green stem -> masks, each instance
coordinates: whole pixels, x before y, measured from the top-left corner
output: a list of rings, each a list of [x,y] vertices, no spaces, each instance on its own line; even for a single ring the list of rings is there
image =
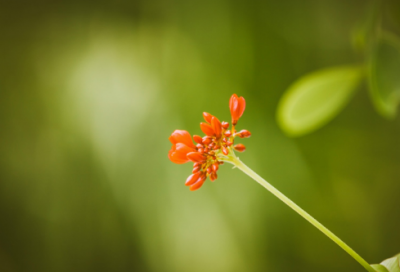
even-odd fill
[[[368,271],[372,272],[376,272],[366,261],[345,243],[305,211],[284,195],[274,187],[252,170],[242,162],[234,155],[232,155],[233,151],[229,153],[231,154],[226,157],[224,155],[223,160],[230,163],[234,165],[256,181],[268,190],[291,208],[299,214],[313,225],[327,236],[344,250],[358,262]]]

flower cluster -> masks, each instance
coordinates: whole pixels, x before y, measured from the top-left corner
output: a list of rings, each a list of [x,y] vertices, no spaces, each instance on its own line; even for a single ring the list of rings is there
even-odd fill
[[[242,144],[233,145],[235,137],[246,138],[250,137],[251,133],[246,130],[236,131],[235,127],[239,119],[244,112],[246,103],[244,98],[233,94],[230,99],[229,105],[232,119],[232,128],[229,129],[229,122],[222,122],[216,117],[204,111],[203,115],[205,122],[200,123],[200,127],[206,136],[202,137],[197,135],[192,136],[196,144],[193,143],[191,136],[187,131],[181,130],[175,130],[169,138],[173,148],[169,151],[169,159],[173,162],[179,164],[186,163],[190,161],[194,162],[192,174],[187,179],[185,185],[190,186],[190,190],[194,191],[200,188],[208,177],[213,181],[217,179],[217,173],[219,165],[223,164],[223,158],[227,156],[233,149],[240,152],[245,151],[245,146]]]

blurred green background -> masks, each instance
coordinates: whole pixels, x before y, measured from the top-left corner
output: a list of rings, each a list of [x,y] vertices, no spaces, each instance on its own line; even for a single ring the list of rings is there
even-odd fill
[[[186,271],[364,271],[362,267],[326,237],[251,179],[228,165],[221,167],[218,181],[208,182],[198,191],[190,192],[184,183],[191,170],[191,164],[177,165],[168,161],[169,135],[174,129],[183,129],[199,135],[203,111],[211,112],[222,120],[230,121],[228,101],[233,92],[246,98],[247,108],[237,128],[250,130],[254,136],[243,141],[248,150],[239,156],[243,161],[339,236],[370,263],[377,263],[400,252],[400,117],[388,122],[375,112],[364,84],[350,103],[333,121],[314,133],[295,139],[285,136],[276,123],[275,113],[280,98],[290,84],[305,73],[329,66],[360,62],[364,59],[352,49],[350,33],[365,14],[369,2],[336,0],[234,1],[133,0],[97,1],[0,0],[0,272],[39,271],[117,271]],[[400,6],[398,1],[392,1],[393,18],[399,22]]]

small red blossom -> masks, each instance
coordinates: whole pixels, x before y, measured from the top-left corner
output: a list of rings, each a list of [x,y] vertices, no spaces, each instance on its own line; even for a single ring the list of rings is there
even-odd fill
[[[240,117],[242,116],[246,106],[245,99],[242,97],[239,98],[236,94],[233,94],[231,97],[229,104],[231,114],[232,118],[232,124],[234,127],[237,123]]]
[[[231,96],[229,105],[232,118],[232,128],[229,130],[229,123],[224,121],[222,122],[216,117],[206,112],[203,113],[204,122],[200,123],[200,128],[206,136],[202,137],[197,135],[193,136],[193,140],[188,132],[183,130],[175,130],[169,138],[170,142],[172,143],[172,147],[168,154],[171,161],[178,164],[182,164],[191,161],[194,163],[192,173],[187,179],[185,183],[192,191],[199,189],[204,183],[208,176],[211,181],[215,181],[218,177],[217,173],[219,166],[224,163],[223,159],[233,153],[233,149],[242,153],[247,148],[242,144],[238,144],[233,147],[235,137],[244,138],[250,137],[251,133],[246,130],[242,130],[236,133],[235,126],[239,119],[243,114],[245,107],[245,101],[243,97],[239,97],[235,94]]]

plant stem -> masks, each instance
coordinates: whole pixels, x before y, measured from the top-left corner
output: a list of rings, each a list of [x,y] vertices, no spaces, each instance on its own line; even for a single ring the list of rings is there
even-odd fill
[[[284,195],[269,183],[252,170],[237,158],[231,151],[229,156],[223,158],[223,160],[230,163],[234,165],[246,174],[252,178],[268,190],[291,208],[299,214],[313,225],[327,236],[344,250],[358,262],[368,271],[372,272],[376,272],[366,261],[345,243],[339,238],[310,215],[296,204]]]

